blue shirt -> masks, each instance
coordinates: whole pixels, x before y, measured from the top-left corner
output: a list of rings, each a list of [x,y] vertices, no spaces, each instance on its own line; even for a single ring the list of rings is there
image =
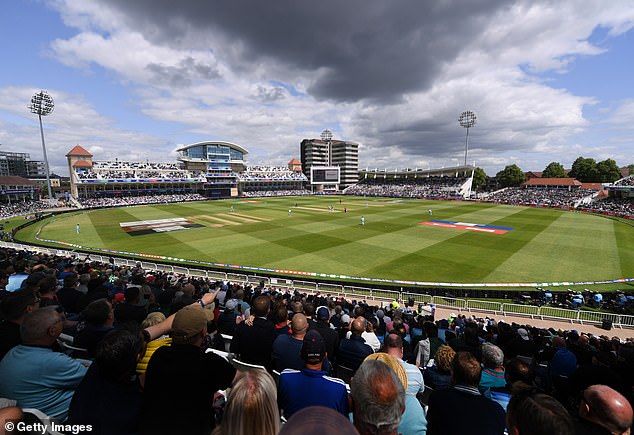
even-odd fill
[[[399,363],[404,367],[407,378],[407,383],[405,402],[405,409],[402,415],[400,423],[398,427],[398,433],[403,434],[415,434],[426,435],[427,423],[425,413],[421,405],[416,396],[416,394],[424,390],[424,383],[422,374],[419,368],[398,358]]]
[[[304,367],[304,362],[301,356],[301,351],[303,344],[303,340],[294,339],[290,334],[283,334],[278,336],[273,343],[272,350],[272,358],[274,367],[278,372],[288,368],[299,370]]]
[[[27,274],[22,273],[20,274],[16,274],[8,276],[8,281],[6,286],[6,290],[10,292],[14,292],[20,290],[21,288],[22,282],[28,278],[30,276]]]
[[[288,419],[296,412],[306,407],[313,406],[322,406],[333,409],[348,418],[348,394],[344,380],[327,376],[327,372],[312,370],[304,368],[300,371],[291,369],[284,370],[280,375],[278,401],[280,406],[283,410],[283,415]]]
[[[0,362],[0,396],[16,400],[19,407],[24,408],[35,408],[50,416],[62,421],[66,420],[70,403],[75,390],[79,385],[88,369],[78,361],[62,353],[52,351],[50,348],[24,345],[18,345],[9,351]]]

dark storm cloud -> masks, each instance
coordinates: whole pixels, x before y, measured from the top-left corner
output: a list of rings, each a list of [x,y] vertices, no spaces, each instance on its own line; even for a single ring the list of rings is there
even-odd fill
[[[444,65],[459,56],[462,47],[481,29],[484,21],[507,3],[501,0],[483,0],[468,2],[457,0],[427,2],[418,0],[351,0],[343,1],[327,0],[306,2],[293,0],[245,1],[196,0],[175,2],[171,0],[112,0],[108,1],[128,18],[130,26],[140,29],[148,39],[183,49],[183,44],[198,45],[190,48],[210,49],[227,55],[222,59],[236,70],[245,70],[261,62],[282,66],[278,69],[300,73],[316,73],[308,90],[315,98],[348,101],[367,99],[379,101],[394,101],[406,93],[427,88]],[[280,77],[282,81],[293,77]]]
[[[151,63],[146,66],[146,69],[154,74],[154,79],[161,83],[167,84],[173,87],[179,88],[191,86],[193,80],[211,80],[220,78],[220,74],[214,67],[197,62],[192,57],[188,57],[179,62],[178,66],[166,65],[165,64]]]

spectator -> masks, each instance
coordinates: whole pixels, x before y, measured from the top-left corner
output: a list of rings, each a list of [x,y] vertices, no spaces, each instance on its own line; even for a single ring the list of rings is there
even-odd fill
[[[237,327],[236,319],[238,315],[235,309],[237,305],[237,300],[228,300],[225,305],[224,311],[219,315],[218,322],[218,331],[222,334],[230,335],[233,336]]]
[[[428,431],[429,435],[444,434],[467,433],[476,435],[483,434],[503,434],[505,429],[505,412],[499,404],[482,396],[478,388],[480,382],[481,372],[480,364],[474,356],[468,352],[458,352],[452,363],[452,379],[453,387],[434,391],[429,398],[428,412],[427,416],[428,424]],[[455,418],[453,409],[461,409],[460,419]]]
[[[340,342],[338,354],[338,366],[344,366],[354,371],[358,368],[366,357],[374,352],[372,348],[366,344],[364,339],[362,338],[362,334],[365,330],[365,326],[366,320],[362,317],[358,317],[352,322],[351,329],[351,334],[350,338],[345,339]]]
[[[148,364],[155,351],[162,346],[171,345],[172,339],[165,335],[152,340],[148,343],[143,356],[137,363],[136,372],[144,382],[144,375],[147,369]],[[148,314],[145,320],[142,322],[141,327],[145,329],[165,321],[166,317],[162,312],[154,312]]]
[[[499,347],[491,343],[484,343],[481,345],[482,363],[482,371],[479,389],[485,396],[490,398],[490,390],[494,388],[504,388],[506,384],[504,364],[504,354]]]
[[[395,359],[402,367],[406,375],[405,392],[405,410],[402,416],[398,430],[402,435],[415,434],[425,435],[426,431],[427,422],[424,411],[417,397],[418,394],[422,394],[425,388],[421,371],[414,365],[403,361],[403,340],[399,335],[393,334],[389,334],[384,341],[384,351]]]
[[[361,364],[351,382],[350,401],[354,425],[361,435],[397,435],[402,413],[405,408],[405,397],[403,385],[393,370],[384,363],[379,361],[367,360]]]
[[[112,306],[106,299],[99,299],[92,302],[82,311],[81,316],[83,321],[78,325],[76,335],[72,345],[87,350],[87,354],[93,359],[96,354],[97,346],[104,336],[113,329],[114,319],[114,314]]]
[[[633,420],[633,411],[631,406],[625,397],[610,387],[603,385],[594,385],[587,388],[582,394],[578,418],[576,422],[576,434],[592,434],[607,433],[620,435],[625,434],[629,434]]]
[[[122,324],[128,322],[133,322],[140,326],[147,314],[146,309],[140,305],[141,301],[141,292],[140,287],[132,286],[126,289],[124,294],[125,296],[125,302],[117,305],[114,311],[114,315],[117,323]],[[187,305],[193,303],[192,299]]]
[[[61,353],[53,351],[52,347],[62,330],[65,315],[56,311],[56,307],[50,306],[33,311],[25,316],[20,327],[20,331],[22,343],[10,350],[0,362],[0,396],[16,400],[18,405],[23,408],[34,408],[62,422],[66,420],[71,399],[75,390],[85,375],[87,368],[84,364]]]
[[[239,325],[232,340],[230,348],[231,352],[237,354],[240,360],[252,364],[261,365],[269,369],[271,368],[271,355],[273,343],[276,337],[275,326],[267,317],[269,313],[270,298],[263,295],[255,298],[251,311],[255,317],[253,321],[253,326],[249,326],[244,322]]]
[[[443,345],[443,343],[438,337],[438,327],[432,322],[425,322],[423,326],[425,338],[419,341],[415,349],[415,363],[417,367],[426,367],[429,361],[436,353],[439,347]]]
[[[100,342],[96,350],[96,358],[75,392],[71,401],[67,424],[88,425],[92,427],[91,433],[107,435],[139,433],[139,416],[142,396],[140,383],[135,374],[136,361],[143,356],[145,345],[140,329],[129,331],[124,329],[111,331]],[[113,403],[117,408],[116,412],[112,412]]]
[[[39,308],[40,301],[35,292],[27,290],[22,290],[8,294],[0,305],[0,309],[3,319],[0,323],[0,361],[5,356],[7,352],[22,342],[20,336],[20,326],[27,314]]]
[[[509,342],[507,348],[506,346],[507,352],[504,353],[508,358],[512,358],[516,356],[534,357],[536,352],[536,347],[527,329],[523,328],[518,328],[515,337]]]
[[[326,348],[328,356],[328,360],[332,363],[336,362],[336,352],[338,351],[339,343],[339,336],[335,329],[331,328],[329,321],[330,313],[327,307],[322,306],[317,309],[316,317],[317,319],[314,325],[315,330],[320,333],[326,344]]]
[[[199,306],[190,305],[177,312],[173,319],[171,336],[173,341],[172,346],[163,346],[156,350],[147,367],[141,412],[141,433],[152,434],[171,434],[176,433],[199,434],[208,434],[213,427],[212,408],[215,392],[229,387],[235,375],[235,369],[227,361],[213,353],[204,353],[201,346],[207,333],[207,316]],[[162,418],[171,415],[179,418]]]
[[[332,409],[321,406],[310,406],[299,411],[293,415],[281,429],[280,435],[360,435],[357,430],[347,417],[344,417]]]
[[[360,314],[359,315],[355,315],[356,319],[360,319],[363,323],[364,329],[361,334],[361,336],[367,345],[371,347],[374,352],[378,351],[381,346],[381,342],[377,336],[374,332],[373,325],[365,319],[365,317]],[[351,338],[352,332],[350,331],[346,331],[346,338]],[[355,309],[355,314],[357,311]]]
[[[345,383],[339,379],[328,377],[328,372],[323,370],[323,364],[327,354],[325,341],[317,331],[309,330],[302,339],[301,357],[304,362],[302,370],[286,369],[280,374],[279,385],[279,404],[287,420],[296,412],[308,406],[324,406],[335,410],[347,417],[348,412],[348,396]],[[299,316],[306,317],[297,313],[293,318],[293,323]]]
[[[214,430],[213,435],[277,435],[280,427],[280,417],[277,405],[277,395],[274,380],[265,370],[256,369],[239,374],[231,389],[220,426]]]
[[[427,386],[435,390],[438,390],[451,387],[451,367],[456,354],[454,350],[449,345],[442,345],[435,354],[434,359],[434,365],[425,370],[424,375],[424,380]]]
[[[8,282],[6,285],[6,290],[9,292],[13,292],[18,290],[21,288],[22,284],[29,276],[30,272],[30,268],[26,260],[22,259],[15,262],[13,266],[14,273],[8,276]]]
[[[556,399],[543,393],[537,392],[530,387],[529,389],[514,394],[509,403],[506,418],[509,435],[571,435],[575,434],[574,426],[570,416],[566,410]]]
[[[288,319],[288,310],[284,304],[279,304],[274,311],[273,320],[275,324],[276,330],[276,335],[287,335],[291,333],[290,323]]]
[[[60,305],[56,294],[57,286],[58,285],[57,280],[54,276],[47,274],[44,278],[40,279],[38,283],[40,299],[40,307],[49,306],[56,306]]]
[[[304,338],[308,329],[308,322],[305,315],[298,313],[292,319],[291,323],[292,335],[284,334],[278,335],[273,344],[272,349],[272,362],[275,369],[279,372],[285,369],[289,368],[297,370],[301,370],[304,366],[304,362],[301,356],[301,352]]]
[[[84,295],[76,289],[78,281],[76,273],[69,274],[63,279],[64,287],[57,291],[57,298],[67,314],[78,314],[81,310],[79,304],[80,298]]]

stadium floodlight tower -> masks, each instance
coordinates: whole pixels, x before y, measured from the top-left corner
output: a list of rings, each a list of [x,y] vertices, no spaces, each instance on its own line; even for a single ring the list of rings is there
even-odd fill
[[[49,199],[53,199],[50,178],[50,173],[44,138],[42,122],[42,116],[47,116],[53,111],[54,105],[52,97],[45,91],[41,90],[32,96],[29,108],[31,112],[38,115],[40,126],[41,138],[46,174],[48,193]]]
[[[333,136],[333,132],[328,129],[324,129],[326,130],[322,131],[321,136],[322,141],[326,142],[328,146],[328,166],[332,165],[332,148],[331,144]]]
[[[465,156],[464,162],[465,168],[467,165],[468,144],[469,130],[470,128],[475,126],[477,119],[476,114],[472,111],[469,110],[462,112],[459,116],[458,120],[461,127],[466,128]]]

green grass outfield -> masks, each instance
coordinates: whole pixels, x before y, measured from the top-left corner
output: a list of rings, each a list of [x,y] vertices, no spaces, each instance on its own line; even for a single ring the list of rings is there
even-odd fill
[[[358,277],[425,282],[494,283],[597,281],[634,277],[634,227],[615,220],[575,212],[468,202],[408,200],[343,197],[313,197],[306,197],[227,200],[86,211],[58,216],[20,232],[16,239],[34,241],[35,232],[41,229],[39,238],[67,242],[87,247],[109,249],[217,263]],[[205,227],[133,236],[123,231],[119,224],[125,222],[185,217]],[[419,223],[432,219],[513,227],[507,234],[492,234],[423,225]],[[81,233],[76,235],[75,226],[81,224]],[[329,204],[337,207],[335,212],[328,211]],[[433,216],[428,216],[427,209],[433,209]],[[362,214],[366,225],[361,225]]]

